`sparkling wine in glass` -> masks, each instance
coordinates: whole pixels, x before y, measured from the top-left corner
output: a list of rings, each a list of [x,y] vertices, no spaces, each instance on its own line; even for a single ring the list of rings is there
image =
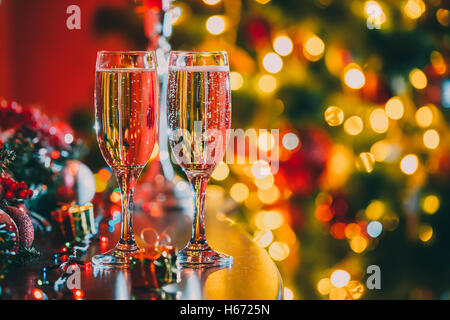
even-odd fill
[[[173,51],[170,55],[168,88],[167,93],[167,111],[169,134],[169,141],[173,156],[186,174],[190,183],[194,196],[194,213],[191,239],[184,249],[179,252],[178,259],[180,265],[190,267],[207,267],[232,265],[232,257],[215,251],[209,246],[206,239],[204,221],[204,205],[206,188],[211,173],[223,157],[228,141],[231,122],[231,103],[230,84],[228,60],[226,52],[193,52]]]
[[[140,51],[102,51],[97,53],[95,100],[95,126],[98,143],[104,159],[114,172],[121,191],[122,206],[121,229],[121,237],[115,248],[104,254],[93,256],[92,263],[97,266],[112,268],[127,268],[130,264],[130,257],[138,248],[134,239],[132,218],[133,208],[133,193],[136,182],[142,170],[150,159],[157,136],[159,108],[158,101],[158,85],[157,81],[155,56],[154,52]]]

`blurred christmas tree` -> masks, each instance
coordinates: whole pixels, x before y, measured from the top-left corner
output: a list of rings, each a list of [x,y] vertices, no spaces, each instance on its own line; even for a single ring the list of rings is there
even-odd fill
[[[229,217],[246,225],[257,243],[266,249],[278,264],[286,286],[286,298],[319,298],[342,299],[377,298],[446,298],[450,297],[449,247],[450,152],[448,122],[450,103],[450,84],[447,55],[450,48],[450,14],[445,1],[404,0],[400,1],[324,0],[188,0],[173,2],[174,32],[171,42],[173,49],[202,50],[226,50],[230,57],[233,110],[232,128],[280,129],[279,169],[262,175],[255,168],[269,165],[262,160],[244,165],[221,163],[215,170],[207,195],[215,201],[230,199],[239,206]],[[366,268],[373,263],[381,268],[381,290],[366,290]],[[277,145],[275,137],[269,131],[259,134],[256,145],[260,150],[269,151]]]

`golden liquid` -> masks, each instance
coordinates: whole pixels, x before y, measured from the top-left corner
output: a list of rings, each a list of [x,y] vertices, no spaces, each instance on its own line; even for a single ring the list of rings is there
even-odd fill
[[[172,149],[172,153],[181,167],[188,172],[211,172],[223,156],[227,145],[231,120],[231,102],[229,72],[222,67],[191,67],[183,69],[169,69],[168,98],[168,126],[170,131],[169,140]]]
[[[155,70],[137,69],[109,69],[107,70],[98,70],[96,74],[96,91],[95,95],[96,109],[96,125],[97,139],[104,158],[110,167],[115,168],[138,167],[144,167],[152,154],[157,135],[157,127],[159,110],[158,99],[157,77]]]

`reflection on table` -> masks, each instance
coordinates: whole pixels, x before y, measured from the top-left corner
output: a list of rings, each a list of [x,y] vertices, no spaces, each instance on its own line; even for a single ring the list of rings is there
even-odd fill
[[[207,216],[207,233],[210,244],[214,249],[233,256],[234,262],[232,267],[220,269],[215,268],[201,269],[193,269],[183,268],[179,270],[178,282],[164,286],[158,291],[133,287],[131,271],[125,270],[99,269],[92,267],[81,272],[81,287],[84,292],[84,299],[116,299],[120,300],[137,299],[190,299],[194,300],[211,299],[282,299],[282,282],[277,268],[265,250],[256,245],[239,226],[218,220],[215,215]],[[49,238],[42,237],[36,240],[35,245],[43,254],[30,265],[25,266],[22,270],[16,270],[8,276],[7,285],[11,291],[14,299],[25,299],[30,293],[40,275],[40,269],[51,261],[51,254],[59,249],[62,244],[57,244]],[[173,244],[178,248],[182,248],[189,240],[191,222],[189,217],[181,211],[171,211],[156,219],[142,213],[135,213],[135,235],[139,235],[141,230],[149,227],[160,233],[164,230],[173,237]],[[109,239],[107,244],[95,244],[87,251],[87,258],[106,250],[116,243],[119,237],[120,229],[118,224],[113,233],[109,233],[106,226],[100,228],[101,235],[106,235]],[[142,241],[138,237],[137,241],[142,245]]]

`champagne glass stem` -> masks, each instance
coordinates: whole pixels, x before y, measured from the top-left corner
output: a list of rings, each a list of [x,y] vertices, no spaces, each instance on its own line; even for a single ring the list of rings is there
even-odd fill
[[[194,196],[193,195],[194,205],[194,213],[192,231],[192,236],[190,242],[196,245],[207,245],[206,235],[205,235],[204,212],[204,208],[206,189],[209,178],[209,176],[204,175],[200,174],[196,174],[188,176]]]
[[[114,171],[121,191],[122,207],[121,236],[117,249],[125,251],[133,251],[138,248],[135,241],[133,230],[133,223],[132,219],[133,209],[133,198],[134,188],[137,180],[141,171],[141,168],[123,168],[119,169],[115,169]]]

